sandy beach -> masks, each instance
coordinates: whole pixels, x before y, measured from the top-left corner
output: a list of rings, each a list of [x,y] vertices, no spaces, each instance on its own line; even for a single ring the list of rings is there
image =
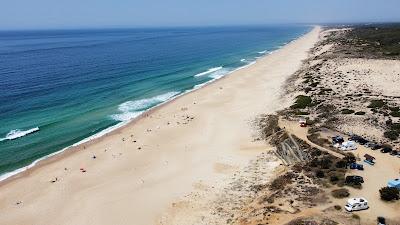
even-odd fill
[[[269,149],[264,141],[255,141],[252,122],[257,115],[264,113],[273,113],[288,106],[292,103],[282,98],[284,82],[301,67],[302,63],[308,56],[308,52],[319,39],[320,28],[316,27],[309,33],[285,46],[272,54],[259,59],[256,64],[237,71],[200,89],[178,98],[148,113],[139,119],[105,136],[73,148],[62,154],[42,162],[36,167],[2,183],[0,187],[0,224],[59,224],[126,224],[147,225],[157,223],[173,203],[190,194],[194,189],[203,187],[218,188],[230,176],[247,165],[250,160]],[[273,162],[268,169],[272,171],[279,163]]]

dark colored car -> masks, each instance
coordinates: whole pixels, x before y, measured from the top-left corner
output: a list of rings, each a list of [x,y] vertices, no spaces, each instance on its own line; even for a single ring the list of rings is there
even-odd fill
[[[363,177],[359,176],[347,176],[345,180],[345,183],[348,184],[357,184],[364,183]]]
[[[377,150],[382,148],[382,146],[378,144],[375,145],[370,148],[373,150]]]
[[[332,144],[334,145],[338,143],[341,144],[344,142],[344,138],[340,136],[334,136],[336,137],[332,137]]]
[[[354,141],[362,145],[363,145],[369,142],[369,141],[360,136],[356,135],[352,135],[349,139],[350,141]]]
[[[388,153],[392,152],[392,148],[386,147],[384,147],[381,151],[381,153]]]
[[[386,221],[384,217],[378,217],[377,220],[377,225],[386,225]]]
[[[394,150],[390,152],[390,155],[395,156],[397,156],[399,152],[396,150]]]
[[[364,170],[363,165],[362,164],[352,163],[350,165],[350,169]]]
[[[363,138],[362,138],[358,140],[358,143],[362,145],[364,145],[368,143],[369,141]]]
[[[369,142],[365,144],[366,147],[371,148],[375,145],[377,144],[373,142]]]
[[[358,142],[358,141],[361,137],[357,135],[351,135],[348,140],[351,141],[353,141]]]

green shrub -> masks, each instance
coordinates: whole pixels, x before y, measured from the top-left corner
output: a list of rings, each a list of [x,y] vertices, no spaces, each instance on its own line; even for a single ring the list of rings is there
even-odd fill
[[[356,111],[349,109],[344,109],[340,112],[343,114],[352,114]]]
[[[352,218],[356,220],[360,220],[360,216],[356,214],[352,214]]]
[[[318,170],[316,173],[316,177],[320,178],[324,178],[325,176],[324,172],[322,170]]]
[[[337,162],[335,166],[337,167],[335,168],[345,168],[347,163],[346,161],[342,160],[341,160]]]
[[[384,137],[385,137],[391,140],[397,140],[399,136],[399,132],[398,132],[395,130],[392,130],[384,132]]]
[[[332,161],[332,160],[327,157],[325,157],[321,160],[320,165],[321,163],[321,168],[324,169],[329,169],[331,166],[333,162]]]
[[[399,200],[398,199],[400,198],[400,194],[398,189],[393,187],[384,187],[379,190],[381,199],[385,201]]]
[[[333,185],[334,184],[339,181],[339,177],[335,175],[331,175],[333,176],[330,176],[330,181]]]
[[[372,100],[369,105],[368,108],[380,108],[384,106],[385,104],[386,103],[382,100]]]
[[[355,115],[365,115],[366,113],[362,111],[357,111],[359,112],[355,112]]]
[[[320,156],[322,155],[322,151],[318,149],[315,149],[315,150],[311,152],[311,156],[315,157]]]
[[[391,116],[396,117],[400,117],[400,111],[392,111],[390,114]]]
[[[309,96],[300,95],[296,97],[296,99],[295,104],[291,106],[291,108],[296,109],[303,109],[311,105],[312,101],[311,97]]]
[[[309,112],[297,110],[293,113],[296,115],[309,115]]]
[[[362,184],[360,183],[347,183],[346,186],[349,186],[356,189],[362,189]]]
[[[340,188],[340,189],[333,190],[331,193],[334,198],[338,198],[340,199],[345,198],[350,196],[350,194],[348,190],[349,189],[344,188]]]
[[[400,123],[394,123],[390,124],[390,129],[393,130],[400,132]]]

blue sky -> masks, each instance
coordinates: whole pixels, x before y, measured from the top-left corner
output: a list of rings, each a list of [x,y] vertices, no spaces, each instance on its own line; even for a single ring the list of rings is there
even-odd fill
[[[191,26],[229,25],[286,23],[315,23],[338,22],[373,22],[400,21],[400,0],[156,0],[34,0],[1,0],[0,7],[0,29],[35,29],[58,28],[90,28],[113,27],[138,27]]]

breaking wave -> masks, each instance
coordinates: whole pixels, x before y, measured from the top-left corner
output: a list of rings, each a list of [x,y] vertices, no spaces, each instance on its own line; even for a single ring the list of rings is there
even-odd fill
[[[195,77],[197,77],[207,75],[213,73],[222,69],[224,68],[221,66],[219,67],[212,68],[206,71],[195,75]]]
[[[123,103],[119,105],[118,110],[122,113],[111,115],[111,116],[114,120],[119,121],[128,121],[137,117],[150,108],[169,100],[179,94],[179,92],[169,92],[164,94],[149,98],[132,101],[128,101]]]
[[[39,127],[35,127],[28,130],[22,131],[18,129],[14,130],[11,130],[5,137],[0,139],[0,141],[8,140],[12,140],[17,139],[19,138],[35,132],[39,131]]]

